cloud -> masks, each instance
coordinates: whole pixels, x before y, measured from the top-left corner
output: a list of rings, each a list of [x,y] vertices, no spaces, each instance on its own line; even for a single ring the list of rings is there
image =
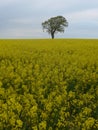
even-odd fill
[[[12,36],[13,38],[20,37],[25,38],[30,37],[28,38],[41,37],[48,37],[50,36],[46,33],[43,33],[42,30],[41,23],[46,20],[50,18],[55,16],[60,15],[64,16],[68,21],[69,22],[69,26],[66,30],[65,28],[65,33],[63,34],[58,33],[56,36],[59,37],[84,37],[88,36],[97,37],[98,33],[98,0],[73,0],[28,0],[1,0],[0,3],[0,35],[1,39],[3,37],[7,38]]]
[[[20,0],[1,0],[0,3],[0,7],[5,7],[9,5],[15,4]]]
[[[94,8],[96,9],[90,9],[76,12],[73,12],[66,15],[69,17],[70,21],[75,21],[75,22],[79,21],[77,22],[81,21],[79,22],[88,21],[98,21],[98,9]]]
[[[1,37],[2,35],[2,38],[35,38],[39,37],[42,38],[43,36],[42,37],[42,33],[41,29],[37,28],[39,29],[25,28],[9,28],[11,29],[6,29],[6,31],[2,31],[0,34]]]
[[[33,23],[33,19],[29,18],[30,19],[24,18],[19,18],[15,19],[10,19],[9,22],[13,24],[32,24]]]

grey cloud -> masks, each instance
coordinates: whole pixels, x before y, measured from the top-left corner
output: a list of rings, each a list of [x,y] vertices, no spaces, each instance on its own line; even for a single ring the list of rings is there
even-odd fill
[[[0,38],[5,37],[10,37],[11,39],[11,36],[16,38],[17,37],[25,38],[26,37],[30,38],[39,37],[37,38],[45,37],[49,37],[49,35],[45,33],[44,34],[42,30],[41,23],[45,20],[46,20],[51,17],[58,15],[62,15],[67,18],[67,19],[69,23],[69,27],[66,29],[64,34],[57,34],[57,37],[87,37],[96,37],[97,32],[98,28],[98,22],[97,24],[98,16],[98,0],[73,0],[28,0],[3,0],[4,1],[0,1]],[[89,33],[92,31],[93,31],[93,33]],[[35,36],[34,34],[35,31]],[[18,31],[18,35],[17,33]]]

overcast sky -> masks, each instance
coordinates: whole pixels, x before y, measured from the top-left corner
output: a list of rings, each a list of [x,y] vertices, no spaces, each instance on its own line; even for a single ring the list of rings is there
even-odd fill
[[[0,0],[0,38],[50,38],[50,37],[47,33],[43,32],[42,28],[41,23],[50,18],[53,17],[60,15],[61,15],[66,18],[69,24],[70,25],[66,28],[64,33],[58,33],[56,36],[56,38],[98,38],[98,0]]]

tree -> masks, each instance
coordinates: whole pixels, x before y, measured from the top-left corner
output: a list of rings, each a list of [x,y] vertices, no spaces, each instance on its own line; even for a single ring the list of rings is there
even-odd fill
[[[68,25],[68,23],[66,19],[62,16],[55,16],[57,17],[53,17],[42,23],[43,31],[45,28],[47,33],[48,31],[49,35],[50,33],[53,40],[54,38],[54,34],[60,32],[64,32],[64,27],[67,27]]]

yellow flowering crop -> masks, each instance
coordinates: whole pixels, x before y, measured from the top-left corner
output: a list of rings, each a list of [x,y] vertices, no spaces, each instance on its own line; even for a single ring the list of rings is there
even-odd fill
[[[98,40],[86,40],[64,39],[50,40],[0,40],[0,130],[98,130]]]

